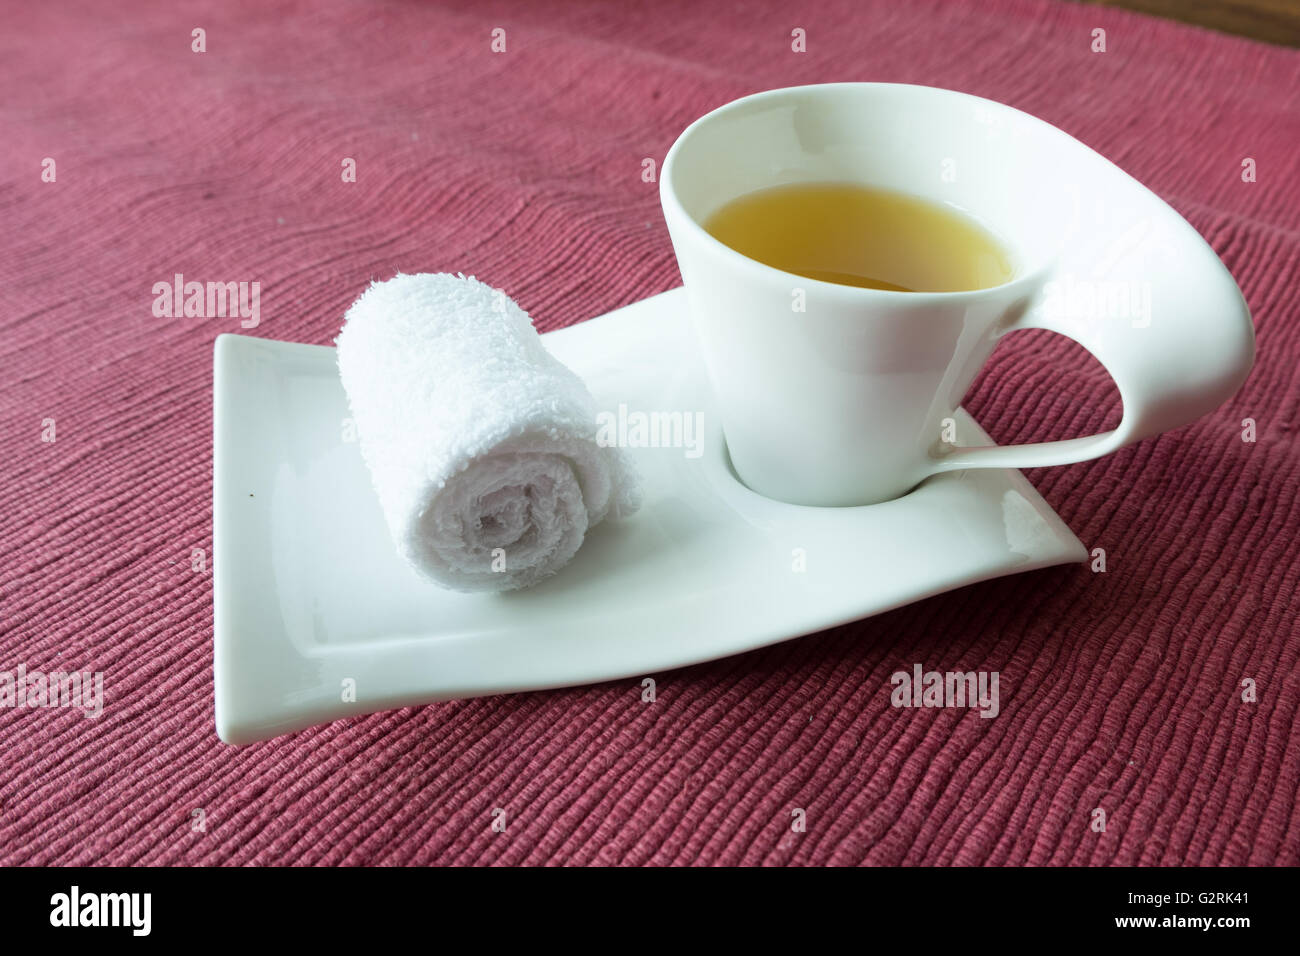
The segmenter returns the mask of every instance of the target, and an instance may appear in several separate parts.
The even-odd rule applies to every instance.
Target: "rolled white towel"
[[[575,555],[587,531],[607,516],[624,517],[640,505],[635,472],[621,449],[597,445],[597,408],[583,381],[546,351],[526,312],[502,293],[472,278],[447,274],[400,275],[372,285],[349,309],[336,343],[339,368],[363,454],[393,540],[405,559],[441,585],[464,592],[524,588],[559,570]]]

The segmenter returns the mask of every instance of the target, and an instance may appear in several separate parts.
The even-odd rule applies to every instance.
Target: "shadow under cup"
[[[1049,276],[1077,206],[1066,184],[1053,178],[1041,123],[1008,107],[963,94],[923,87],[882,84],[831,84],[772,91],[737,100],[697,120],[679,137],[664,162],[660,184],[662,204],[718,405],[732,463],[742,482],[761,495],[796,504],[830,506],[870,505],[903,495],[933,472],[951,434],[953,413],[1001,334],[1030,308]],[[740,196],[781,184],[854,182],[956,207],[985,226],[1012,257],[1013,279],[994,288],[944,293],[894,292],[835,284],[788,273],[749,259],[713,238],[702,226],[716,210]]]

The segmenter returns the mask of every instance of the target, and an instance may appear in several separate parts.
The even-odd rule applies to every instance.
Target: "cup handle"
[[[1073,315],[1071,309],[1050,308],[1047,294],[997,336],[1022,328],[1044,328],[1067,336],[1085,347],[1107,370],[1118,387],[1123,407],[1122,421],[1114,430],[1080,438],[1005,446],[953,447],[933,455],[931,474],[975,468],[1025,468],[1069,464],[1097,458],[1143,438],[1183,426],[1218,407],[1239,389],[1254,361],[1254,332],[1249,310],[1234,280],[1212,249],[1172,210],[1160,203],[1161,209],[1146,208],[1148,216],[1159,216],[1164,238],[1163,261],[1157,269],[1139,260],[1092,281],[1150,293],[1147,323],[1142,325],[1132,316]],[[1083,273],[1095,276],[1099,270],[1092,268]]]

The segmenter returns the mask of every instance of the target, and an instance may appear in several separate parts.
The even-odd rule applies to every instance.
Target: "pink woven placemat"
[[[103,713],[0,706],[0,863],[1294,864],[1300,862],[1297,596],[1300,592],[1300,57],[1295,52],[1097,7],[1047,2],[817,2],[796,13],[780,0],[730,7],[663,0],[639,10],[594,3],[222,3],[201,14],[162,4],[5,4],[0,59],[0,671],[96,670],[104,675]],[[1090,548],[1105,549],[1106,573],[1070,566],[986,583],[775,648],[656,677],[657,701],[644,704],[639,682],[449,703],[370,716],[237,750],[213,733],[211,565],[195,571],[194,549],[211,556],[211,344],[239,320],[154,316],[152,284],[173,278],[261,282],[259,336],[328,344],[346,307],[370,279],[402,271],[464,270],[505,289],[550,330],[669,289],[680,281],[643,158],[659,160],[687,122],[729,99],[764,88],[829,80],[894,80],[950,87],[1006,101],[1065,128],[1148,184],[1201,230],[1241,283],[1258,325],[1259,364],[1241,393],[1207,419],[1103,460],[1029,475]],[[1118,398],[1100,366],[1064,338],[1025,332],[999,350],[966,405],[1000,442],[1092,433],[1118,421]],[[890,675],[920,662],[927,670],[1000,672],[1001,715],[890,707]],[[343,159],[356,159],[357,182],[342,182]],[[806,30],[806,53],[791,50],[794,29]]]

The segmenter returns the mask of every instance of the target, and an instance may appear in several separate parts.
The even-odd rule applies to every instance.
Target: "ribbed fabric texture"
[[[1298,863],[1300,587],[1300,57],[1294,52],[1093,6],[1043,2],[767,2],[725,6],[663,0],[636,10],[600,3],[229,3],[195,13],[174,5],[32,4],[0,36],[0,639],[0,669],[103,671],[105,713],[0,708],[0,863],[265,864],[1294,864]],[[832,80],[891,80],[945,86],[1002,100],[1060,125],[1152,187],[1202,231],[1241,283],[1258,327],[1259,365],[1240,394],[1208,419],[1102,460],[1029,476],[1089,547],[1105,549],[1106,573],[1070,566],[989,582],[764,651],[655,677],[657,700],[644,703],[639,680],[374,714],[238,750],[219,743],[212,728],[212,569],[192,570],[194,548],[211,557],[211,340],[239,319],[154,316],[152,284],[171,280],[261,282],[259,336],[326,344],[366,284],[399,271],[465,271],[505,290],[550,330],[669,289],[680,281],[644,159],[659,161],[685,124],[728,99],[769,87]],[[1101,367],[1065,339],[1032,331],[1001,346],[965,404],[999,441],[1032,441],[1098,431],[1118,421],[1118,397]],[[890,707],[891,673],[925,669],[1000,672],[1001,715]],[[193,29],[205,29],[206,53],[191,52]],[[356,159],[357,182],[342,181],[343,159]],[[1242,182],[1243,159],[1256,161],[1257,182]],[[794,29],[806,30],[806,53],[791,51]],[[56,160],[56,182],[41,181],[44,158]],[[1091,52],[1096,28],[1106,30],[1106,53]],[[494,28],[505,30],[505,53],[491,51]],[[1256,420],[1256,441],[1242,441],[1244,418]]]

